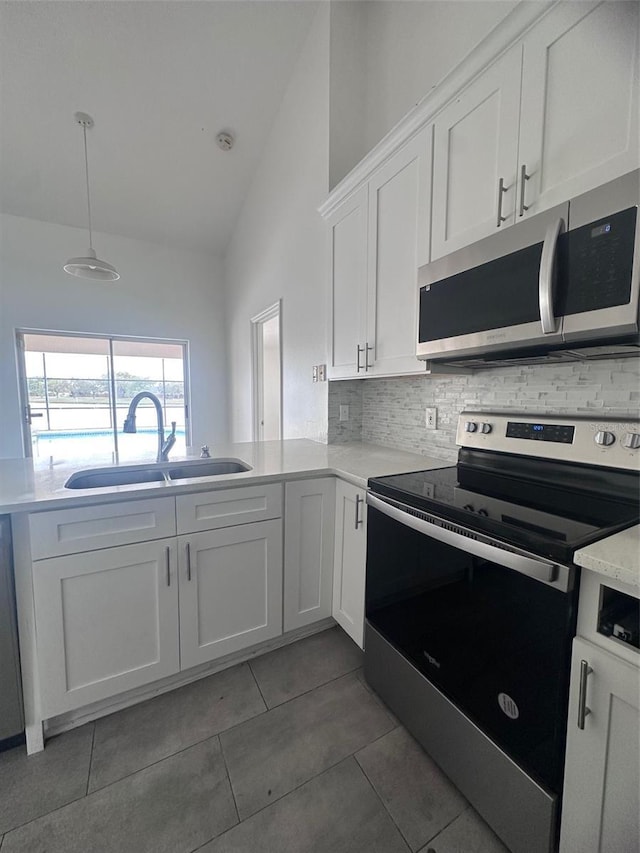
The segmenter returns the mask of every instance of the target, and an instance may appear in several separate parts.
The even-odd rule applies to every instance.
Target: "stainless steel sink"
[[[122,468],[98,469],[76,472],[65,482],[65,488],[74,489],[102,488],[112,486],[144,483],[151,482],[164,482],[166,478],[164,472],[154,467],[149,466],[144,468]]]
[[[212,459],[212,460],[200,462],[186,463],[177,467],[168,469],[168,475],[171,480],[175,480],[196,477],[202,477],[240,473],[251,470],[251,466],[239,460],[233,459]]]
[[[69,477],[65,484],[65,488],[80,489],[103,488],[113,486],[169,481],[240,473],[251,470],[251,466],[237,459],[226,459],[218,459],[185,461],[174,466],[153,463],[137,466],[127,466],[85,470],[76,472]]]

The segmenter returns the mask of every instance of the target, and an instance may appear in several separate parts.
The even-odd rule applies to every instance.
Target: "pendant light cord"
[[[91,210],[89,186],[88,154],[87,152],[86,123],[83,126],[85,162],[86,186],[87,192],[88,223],[89,225],[89,247],[93,250],[92,241],[92,227]]]

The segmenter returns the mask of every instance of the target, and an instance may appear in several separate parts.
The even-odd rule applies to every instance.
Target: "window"
[[[18,351],[22,360],[23,392],[25,399],[25,428],[31,455],[59,459],[89,459],[95,456],[110,456],[115,461],[132,461],[154,454],[157,448],[157,416],[153,402],[143,397],[136,410],[137,434],[124,434],[122,428],[130,401],[139,391],[149,391],[157,396],[161,404],[166,435],[175,420],[177,440],[174,455],[184,454],[188,444],[187,343],[181,342],[36,332],[21,330],[18,334]]]

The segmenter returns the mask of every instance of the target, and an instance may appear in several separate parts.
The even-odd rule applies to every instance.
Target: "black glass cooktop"
[[[509,543],[557,560],[571,561],[573,552],[589,543],[640,522],[639,478],[636,473],[498,454],[461,451],[459,465],[451,467],[369,479],[369,490],[381,497],[386,497]]]

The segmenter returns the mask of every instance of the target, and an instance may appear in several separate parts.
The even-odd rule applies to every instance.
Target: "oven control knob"
[[[471,433],[473,433],[477,431],[477,423],[473,421],[467,421],[465,424],[465,431]]]
[[[623,447],[631,449],[636,449],[640,447],[640,433],[628,432],[625,436],[623,440]]]
[[[481,424],[481,432],[484,434],[488,434],[492,432],[492,426],[489,422],[485,422]]]
[[[610,446],[614,444],[616,439],[614,433],[607,431],[598,431],[595,436],[595,443],[602,446]]]
[[[463,506],[463,510],[471,512],[474,512],[474,508],[473,505],[469,504],[467,504]]]
[[[484,517],[488,517],[488,513],[487,510],[483,509],[479,509],[481,510],[478,510],[478,515]]]

